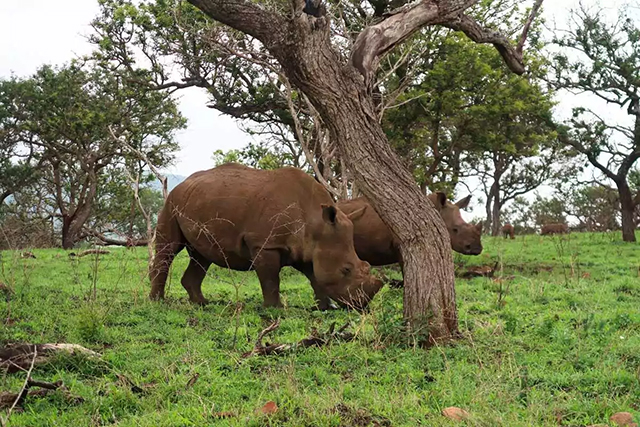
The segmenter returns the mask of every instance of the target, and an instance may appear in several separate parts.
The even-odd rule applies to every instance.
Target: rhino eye
[[[453,227],[452,231],[457,234],[459,230],[458,227]]]
[[[345,266],[341,268],[341,273],[345,276],[347,276],[351,274],[352,269],[353,268],[349,266]]]

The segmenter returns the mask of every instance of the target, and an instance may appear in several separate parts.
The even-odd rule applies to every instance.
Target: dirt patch
[[[368,410],[361,408],[352,408],[344,403],[340,403],[334,407],[333,412],[340,414],[340,425],[347,427],[386,427],[392,425],[390,421],[384,417],[372,415]]]

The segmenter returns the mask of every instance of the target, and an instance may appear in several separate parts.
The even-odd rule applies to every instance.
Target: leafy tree
[[[497,55],[484,55],[485,75],[474,87],[475,101],[464,110],[464,124],[460,126],[458,133],[469,141],[466,162],[480,179],[485,193],[486,227],[494,235],[498,235],[500,230],[500,217],[503,206],[510,201],[532,191],[551,179],[560,179],[573,170],[561,161],[565,154],[562,146],[557,143],[554,127],[550,125],[553,93],[545,89],[537,78],[545,72],[546,61],[539,57],[530,58],[531,67],[527,76],[518,76],[508,72],[502,65]]]
[[[575,189],[569,194],[567,211],[578,220],[580,228],[590,231],[608,231],[620,229],[620,203],[618,193],[614,188],[596,183],[594,184],[581,186]]]
[[[635,21],[622,9],[614,23],[608,22],[601,10],[592,11],[583,7],[572,12],[573,26],[553,41],[564,50],[554,56],[554,67],[553,84],[560,89],[591,93],[607,103],[626,110],[630,119],[630,124],[607,122],[599,112],[582,107],[575,108],[567,126],[560,127],[559,134],[563,141],[585,156],[592,165],[605,177],[614,183],[619,194],[623,241],[636,242],[635,231],[634,210],[640,198],[632,193],[629,183],[629,175],[640,155],[640,29]]]
[[[118,172],[118,164],[127,165],[128,152],[114,135],[122,136],[134,146],[146,152],[159,164],[166,164],[178,146],[173,139],[174,131],[184,125],[184,120],[180,115],[174,101],[164,93],[144,91],[128,84],[127,80],[110,74],[101,69],[75,63],[58,69],[47,66],[42,67],[31,78],[23,79],[12,78],[3,84],[12,87],[12,97],[3,98],[4,108],[11,120],[2,123],[3,131],[18,135],[32,153],[43,161],[42,183],[46,188],[50,203],[56,207],[61,223],[62,247],[71,248],[83,235],[85,225],[92,215],[101,185]]]
[[[503,210],[501,219],[503,219],[504,223],[508,223],[514,226],[514,231],[518,234],[529,234],[535,232],[535,220],[531,210],[531,203],[524,197],[518,196]]]
[[[555,223],[567,223],[568,201],[564,198],[558,195],[546,198],[537,195],[530,207],[530,214],[534,221],[535,226],[541,227],[546,224]]]

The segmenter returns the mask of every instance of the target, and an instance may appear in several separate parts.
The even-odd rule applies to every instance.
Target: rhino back
[[[304,257],[304,251],[314,227],[321,225],[321,204],[334,204],[325,189],[311,177],[298,169],[286,168],[271,171],[259,170],[236,164],[229,164],[193,174],[173,190],[168,201],[173,207],[178,222],[187,242],[199,252],[217,264],[235,264],[230,267],[241,269],[249,267],[251,249],[256,247],[266,249],[278,249],[292,258]]]

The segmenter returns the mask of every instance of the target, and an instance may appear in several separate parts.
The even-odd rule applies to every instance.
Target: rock
[[[616,425],[622,427],[632,427],[633,423],[633,417],[631,413],[627,412],[619,412],[614,414],[610,417],[610,421]]]
[[[265,405],[257,410],[258,413],[263,414],[269,415],[274,414],[278,411],[278,407],[276,403],[272,401],[268,401]]]
[[[442,415],[449,419],[457,421],[461,421],[466,420],[470,418],[470,414],[463,409],[456,407],[448,407],[442,410]]]

